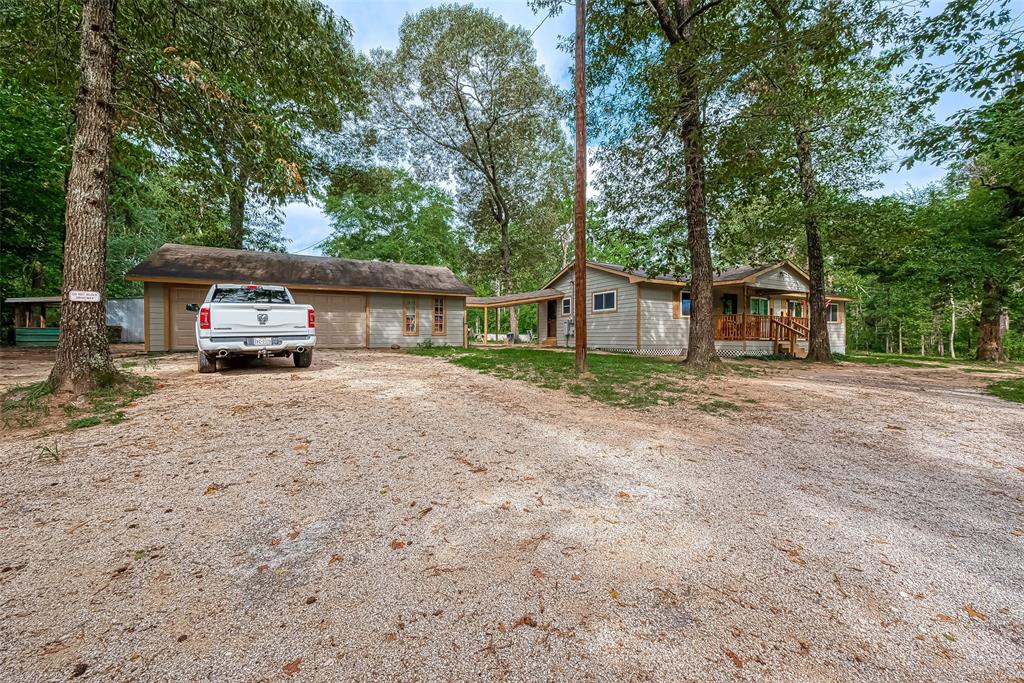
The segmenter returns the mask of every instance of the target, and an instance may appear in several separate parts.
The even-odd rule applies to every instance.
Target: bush
[[[1016,361],[1024,361],[1024,333],[1017,332],[1013,330],[1008,330],[1004,338],[1004,350],[1009,360]]]

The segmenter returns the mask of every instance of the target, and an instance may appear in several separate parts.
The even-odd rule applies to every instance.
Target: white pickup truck
[[[287,287],[249,284],[217,284],[210,287],[203,305],[190,304],[188,309],[197,313],[195,328],[198,351],[198,369],[200,373],[217,372],[217,359],[232,356],[292,356],[295,367],[309,367],[316,341],[315,312],[312,306],[296,304]]]

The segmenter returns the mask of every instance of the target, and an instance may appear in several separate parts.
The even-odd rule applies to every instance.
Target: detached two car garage
[[[386,348],[396,344],[403,347],[414,346],[429,338],[436,345],[465,345],[465,301],[474,292],[446,268],[439,267],[166,244],[128,273],[128,279],[144,283],[146,351],[195,351],[195,313],[187,310],[188,305],[203,303],[210,285],[219,283],[284,285],[290,289],[297,303],[313,305],[317,315],[317,348]]]

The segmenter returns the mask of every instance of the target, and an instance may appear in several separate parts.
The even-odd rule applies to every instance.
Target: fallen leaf
[[[955,617],[942,613],[937,613],[933,620],[948,623],[954,622],[956,621]]]
[[[275,546],[279,545],[281,543],[281,539],[279,538],[274,538],[270,540],[270,545]]]
[[[298,658],[294,660],[285,664],[282,668],[283,672],[288,675],[291,676],[299,672],[302,659]]]
[[[806,656],[811,652],[811,647],[809,643],[805,641],[801,640],[798,643],[799,647],[798,651],[800,655]]]
[[[260,564],[262,565],[257,566],[257,571],[258,573],[262,573],[266,572],[269,568],[269,565],[265,564]]]
[[[499,622],[498,627],[498,631],[503,634],[506,633],[506,628],[504,624],[504,623]]]
[[[723,653],[730,659],[737,668],[743,668],[743,661],[736,653],[732,651],[727,649],[723,649]]]
[[[956,638],[950,633],[945,633],[944,636],[948,641],[955,642]]]
[[[609,593],[612,599],[617,599],[619,596],[619,592],[613,588],[609,590]]]
[[[619,498],[625,501],[632,501],[633,497],[628,493],[621,490],[615,495]]]
[[[544,572],[538,568],[534,568],[532,572],[531,573],[533,577],[540,579],[544,578],[546,576]]]
[[[406,547],[406,543],[398,539],[394,539],[390,544],[391,550],[399,550]]]
[[[987,615],[978,611],[974,610],[971,606],[965,605],[962,610],[971,618],[981,620],[987,620]]]
[[[1011,535],[1012,535],[1017,537],[1024,536],[1024,529],[1016,528],[1011,531]]]
[[[300,534],[300,530],[296,529],[292,529],[294,530],[287,535],[287,536],[289,540],[293,540],[297,539]]]
[[[513,625],[513,629],[521,626],[536,627],[537,623],[533,615],[528,613],[519,618]]]
[[[300,443],[293,446],[293,450],[297,452],[303,452],[307,450],[309,445],[308,443]]]
[[[397,634],[398,633],[390,632],[386,634],[385,633],[384,640],[388,642],[392,642],[396,641],[398,637]]]
[[[328,562],[329,566],[333,565],[342,561],[342,556],[338,554],[332,554]]]
[[[224,489],[224,484],[214,483],[208,486],[205,491],[204,495],[211,495],[217,491]]]

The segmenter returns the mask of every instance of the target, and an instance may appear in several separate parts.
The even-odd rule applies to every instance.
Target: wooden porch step
[[[557,338],[553,337],[547,337],[542,341],[540,345],[544,347],[550,347],[555,346],[557,342]]]

